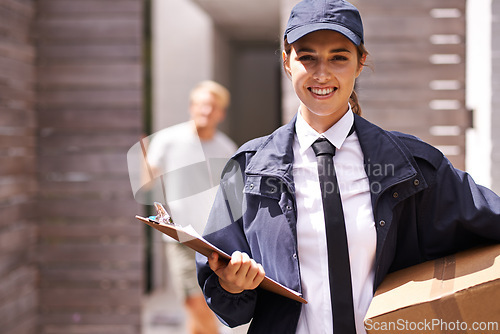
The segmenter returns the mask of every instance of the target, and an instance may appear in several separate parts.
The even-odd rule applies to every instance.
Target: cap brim
[[[349,29],[343,26],[331,23],[316,23],[296,28],[292,30],[287,33],[287,40],[289,44],[293,43],[306,35],[315,31],[322,30],[330,30],[338,32],[342,34],[350,40],[358,47],[362,41],[360,37]]]

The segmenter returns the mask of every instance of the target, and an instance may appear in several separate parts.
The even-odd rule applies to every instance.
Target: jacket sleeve
[[[225,168],[219,189],[210,214],[204,233],[204,238],[217,247],[229,254],[237,250],[244,252],[252,256],[242,228],[242,219],[245,209],[243,190],[244,183],[240,165],[233,160]],[[197,253],[197,261],[198,281],[208,305],[227,326],[234,327],[247,323],[252,319],[257,299],[257,290],[247,290],[239,294],[232,294],[223,289],[219,283],[218,276],[210,269],[206,257]]]
[[[447,253],[459,251],[476,245],[491,242],[500,242],[500,197],[488,188],[476,184],[469,174],[454,168],[444,156],[439,164],[434,179],[422,200],[419,223],[419,235],[421,236],[427,258],[433,258]]]

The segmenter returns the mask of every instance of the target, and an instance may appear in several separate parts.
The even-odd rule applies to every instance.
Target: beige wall
[[[153,112],[153,131],[157,131],[171,125],[185,121],[189,118],[188,111],[188,98],[191,88],[199,81],[212,78],[214,57],[213,53],[214,35],[214,29],[212,21],[201,9],[188,0],[153,0],[152,18],[153,22],[152,33],[152,58]]]
[[[473,127],[467,131],[467,148],[466,167],[476,182],[488,186],[492,186],[492,169],[491,158],[492,148],[491,141],[492,131],[491,127],[492,105],[492,64],[491,60],[492,54],[492,43],[491,27],[492,23],[491,0],[468,1],[467,12],[467,94],[467,106],[474,112]]]
[[[492,181],[491,188],[495,191],[500,194],[500,133],[498,130],[500,127],[500,95],[497,93],[500,89],[500,41],[500,25],[499,21],[500,17],[500,1],[496,0],[492,0],[492,37],[492,56],[491,60],[492,68],[492,79],[493,77],[491,88],[492,92],[492,104],[491,125],[490,129],[491,133],[491,144],[492,148],[491,161],[491,169]]]

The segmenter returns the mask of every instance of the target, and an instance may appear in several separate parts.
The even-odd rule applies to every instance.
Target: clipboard
[[[147,218],[139,216],[134,216],[139,220],[157,230],[180,242],[207,257],[213,252],[217,252],[220,260],[230,261],[231,256],[210,243],[201,236],[197,234],[195,230],[187,228],[174,224],[172,220],[166,211],[160,203],[154,203],[158,214],[156,217],[151,217]],[[258,287],[305,304],[307,304],[306,300],[302,298],[300,293],[288,288],[266,276]]]

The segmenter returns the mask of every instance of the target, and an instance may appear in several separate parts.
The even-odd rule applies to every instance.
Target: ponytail
[[[354,89],[353,90],[350,97],[351,108],[354,113],[360,116],[362,116],[362,111],[361,106],[359,102],[357,94]],[[357,45],[358,59],[361,67],[362,66],[367,66],[365,62],[362,60],[366,61],[366,58],[369,54],[364,44],[362,42],[358,47]]]
[[[356,114],[360,116],[362,116],[362,110],[360,105],[358,99],[357,93],[353,90],[350,97],[350,102],[352,111]]]

